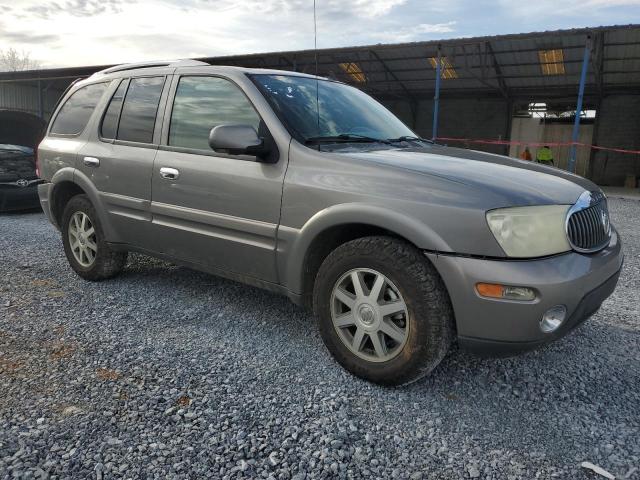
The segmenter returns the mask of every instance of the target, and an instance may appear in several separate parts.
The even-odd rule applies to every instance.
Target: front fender
[[[342,225],[346,226],[350,224],[367,225],[384,229],[392,232],[406,239],[421,249],[444,252],[452,252],[450,246],[434,231],[427,225],[415,219],[400,212],[377,205],[357,203],[351,203],[331,206],[318,212],[307,221],[300,230],[281,225],[278,230],[278,266],[282,283],[294,294],[302,294],[304,286],[305,260],[310,247],[315,238],[328,229]]]

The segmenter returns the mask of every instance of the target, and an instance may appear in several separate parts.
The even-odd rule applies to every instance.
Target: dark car
[[[18,210],[34,209],[40,207],[37,189],[37,185],[42,182],[37,176],[34,150],[30,147],[7,144],[0,144],[0,212]]]

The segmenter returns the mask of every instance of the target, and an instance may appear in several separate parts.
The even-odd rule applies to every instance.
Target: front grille
[[[606,199],[600,195],[591,195],[589,203],[579,202],[570,210],[567,225],[567,234],[572,247],[576,250],[584,252],[591,252],[599,250],[608,244],[610,237],[610,227],[609,214]]]

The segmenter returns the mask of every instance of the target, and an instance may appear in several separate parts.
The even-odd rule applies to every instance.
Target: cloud
[[[455,21],[451,21],[446,23],[432,24],[420,24],[413,28],[413,30],[416,34],[431,33],[446,33],[454,31],[453,27],[458,23]]]
[[[53,66],[114,63],[172,57],[186,57],[196,53],[205,56],[213,56],[283,50],[309,49],[313,47],[313,0],[139,0],[132,2],[121,0],[57,0],[46,2],[35,0],[23,0],[13,13],[20,21],[12,22],[11,30],[0,31],[0,43],[28,44],[34,56],[45,59],[42,63]],[[318,45],[326,47],[374,42],[378,40],[377,32],[394,29],[394,13],[411,0],[317,0],[318,34]],[[47,38],[38,35],[57,34],[62,48],[52,50]]]
[[[506,15],[515,17],[532,19],[537,18],[548,18],[552,16],[554,20],[561,16],[576,20],[586,16],[595,20],[598,24],[602,24],[599,18],[603,12],[608,12],[617,11],[621,19],[620,23],[629,23],[633,20],[627,16],[627,21],[621,20],[626,16],[620,9],[623,7],[640,7],[640,0],[565,0],[561,2],[554,0],[538,0],[534,2],[514,2],[510,0],[500,0],[496,7]],[[636,11],[636,20],[640,11]]]
[[[25,8],[25,12],[41,18],[47,19],[55,16],[64,13],[80,17],[100,15],[107,12],[114,13],[121,13],[124,0],[67,0],[64,2],[58,2],[54,1],[35,5]]]
[[[584,7],[599,7],[606,8],[620,6],[640,6],[640,0],[586,0],[580,3]]]
[[[455,32],[454,26],[458,23],[455,21],[448,21],[450,22],[433,24],[423,23],[413,26],[406,27],[399,29],[390,30],[381,32],[378,34],[383,41],[390,42],[406,42],[422,40],[433,37],[433,34],[441,34]]]
[[[96,65],[193,56],[217,56],[274,51],[313,49],[313,0],[18,0],[0,0],[3,26],[0,30],[0,45],[28,51],[46,66]],[[446,38],[519,32],[638,21],[640,0],[538,0],[534,2],[515,2],[509,0],[321,0],[316,0],[317,10],[318,48],[325,48]],[[3,13],[9,4],[12,10]]]
[[[167,0],[172,4],[188,10],[198,10],[204,8],[214,8],[217,12],[224,13],[234,11],[254,14],[258,12],[262,15],[277,13],[285,15],[292,14],[302,14],[306,13],[313,15],[313,0],[187,0]],[[396,7],[406,4],[408,0],[317,0],[317,13],[324,16],[336,13],[344,15],[351,15],[372,18],[388,14]]]
[[[2,35],[3,40],[10,44],[25,45],[57,42],[59,40],[59,36],[54,34],[37,34],[21,32],[4,32]]]
[[[360,19],[366,21],[380,19],[397,11],[398,7],[408,4],[408,0],[352,0],[347,2],[343,0],[318,0],[316,4],[318,17],[324,24],[331,23],[335,24],[344,22],[346,20]],[[308,12],[309,15],[313,16],[313,1],[308,1],[300,2],[295,0],[291,3],[297,4],[295,9],[291,8],[290,12],[295,12],[299,15],[304,12]]]
[[[389,14],[393,9],[406,3],[406,0],[357,0],[352,3],[352,10],[360,12],[365,16],[371,18]],[[344,1],[340,2],[340,4],[344,7]]]

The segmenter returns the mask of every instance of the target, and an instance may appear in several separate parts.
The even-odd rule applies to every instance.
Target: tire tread
[[[71,198],[65,207],[62,218],[62,237],[65,253],[72,268],[80,277],[90,281],[99,281],[114,277],[123,269],[126,264],[128,255],[127,252],[114,251],[105,240],[103,229],[96,211],[88,196],[84,194],[80,194]],[[82,266],[76,261],[69,244],[68,239],[68,225],[72,214],[78,211],[83,211],[89,216],[96,231],[96,240],[98,247],[98,251],[94,264],[87,268]]]
[[[428,374],[439,364],[446,354],[454,338],[454,315],[447,290],[437,271],[419,249],[404,240],[387,236],[371,236],[356,239],[341,245],[328,255],[319,269],[314,285],[313,299],[314,311],[325,343],[331,352],[343,366],[356,375],[381,384],[390,385],[405,385],[416,381]],[[392,378],[374,375],[357,361],[349,361],[327,338],[329,328],[333,328],[330,315],[326,319],[326,311],[321,306],[322,288],[333,288],[331,270],[336,265],[347,264],[354,256],[384,259],[393,262],[393,269],[403,272],[403,283],[414,284],[419,297],[415,303],[418,311],[416,315],[423,315],[421,322],[427,325],[425,336],[431,340],[412,354],[413,358],[400,373]]]

